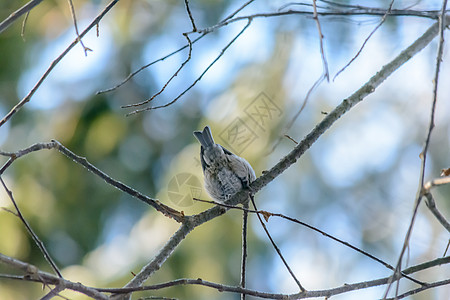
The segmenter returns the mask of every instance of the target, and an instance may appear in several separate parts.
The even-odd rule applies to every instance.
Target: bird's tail
[[[212,136],[209,126],[205,126],[205,127],[202,132],[198,131],[194,131],[194,135],[203,147],[206,148],[213,146],[215,143]]]

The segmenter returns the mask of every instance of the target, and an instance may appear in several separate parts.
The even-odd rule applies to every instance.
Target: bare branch
[[[449,285],[450,283],[450,279],[446,279],[448,280],[444,280],[431,283],[421,287],[404,293],[400,295],[398,295],[394,298],[389,298],[386,300],[393,300],[402,299],[409,296],[413,295],[418,294],[418,293],[428,289],[434,288],[445,285]]]
[[[158,62],[163,61],[168,58],[181,51],[191,46],[208,34],[210,32],[205,32],[198,37],[192,41],[191,45],[189,45],[189,43],[182,47],[170,53],[165,56],[160,58],[145,65],[135,71],[131,73],[121,82],[115,86],[114,87],[99,91],[95,94],[99,94],[109,92],[114,90],[118,88],[127,82],[136,75],[145,69]],[[239,12],[251,3],[255,1],[254,0],[250,0],[233,12],[223,20],[220,22],[223,22],[232,18]]]
[[[60,296],[60,297],[62,296],[58,294],[65,289],[64,285],[62,284],[58,284],[58,285],[43,297],[39,300],[49,300],[56,296]],[[67,299],[66,297],[62,297],[63,299]]]
[[[28,222],[23,215],[20,210],[15,200],[14,199],[12,192],[8,189],[2,177],[0,175],[0,182],[2,183],[3,187],[8,195],[15,208],[17,213],[17,217],[19,218],[26,228],[33,240],[40,250],[46,260],[58,276],[58,277],[63,278],[63,277],[59,269],[54,261],[51,257],[43,243],[34,232]]]
[[[374,92],[376,88],[398,68],[426,46],[439,33],[439,27],[436,23],[428,29],[425,33],[391,62],[386,65],[363,86],[333,110],[286,156],[277,164],[251,184],[249,190],[243,190],[231,198],[227,204],[234,205],[242,203],[249,197],[249,191],[253,195],[295,163],[311,146],[315,141],[343,115],[368,95]],[[181,223],[180,228],[160,250],[154,258],[128,283],[127,287],[135,289],[140,286],[153,274],[158,270],[186,236],[197,226],[225,213],[226,209],[217,206],[199,214],[185,217],[182,213],[165,206],[158,201],[142,195],[146,201],[138,197],[138,192],[113,179],[92,165],[84,158],[76,155],[56,141],[52,141],[51,148],[55,148],[66,156],[85,167],[91,172],[103,179],[108,183],[129,194],[148,203],[163,213],[172,217]],[[323,297],[357,289],[368,287],[367,281],[353,285],[347,285],[334,289],[322,291],[306,291],[293,295],[288,295],[293,299],[305,297]],[[17,153],[11,153],[1,152],[0,154],[10,157],[8,161],[1,169],[3,173],[17,157]],[[374,286],[389,283],[390,279],[389,277],[368,282]],[[398,279],[401,275],[408,274],[406,269],[403,274],[395,272],[391,278]],[[234,287],[241,293],[247,293],[248,290],[238,287]],[[116,292],[127,294],[135,290],[123,290]],[[248,23],[241,33],[250,25],[252,18],[250,18]],[[120,298],[127,297],[127,295],[116,296]],[[3,123],[10,119],[5,117]],[[227,49],[223,48],[221,55]],[[282,297],[286,298],[286,295],[281,295]]]
[[[72,0],[68,0],[69,5],[71,12],[72,18],[74,23],[74,27],[76,32],[77,37],[84,50],[85,56],[87,56],[87,52],[90,51],[92,51],[93,50],[85,46],[83,42],[79,33],[76,17],[75,10]]]
[[[31,0],[26,4],[19,9],[14,12],[10,14],[10,16],[0,23],[0,33],[1,33],[7,28],[15,21],[19,18],[24,14],[28,14],[33,8],[42,2],[42,0]]]
[[[186,9],[187,12],[192,25],[192,31],[194,32],[198,31],[197,30],[194,19],[190,10],[189,4],[189,0],[184,0],[185,5]]]
[[[316,22],[317,27],[319,36],[320,50],[321,55],[322,59],[323,69],[323,75],[329,82],[329,72],[328,65],[324,49],[323,42],[323,35],[317,11],[316,0],[312,0],[313,10],[313,18]]]
[[[231,19],[238,13],[244,9],[246,7],[255,1],[256,0],[250,0],[246,2],[233,12],[223,19],[220,23],[224,22]]]
[[[141,109],[136,110],[126,115],[131,115],[139,113],[145,111],[158,109],[167,107],[173,104],[177,101],[187,92],[195,86],[203,77],[209,70],[223,55],[234,42],[247,30],[250,25],[253,19],[249,19],[248,22],[242,30],[223,48],[219,54],[206,68],[194,82],[187,88],[183,91],[176,97],[173,100],[166,104],[158,106],[153,106]]]
[[[252,194],[254,194],[270,182],[298,160],[326,130],[332,126],[338,119],[358,103],[362,101],[365,97],[374,92],[379,85],[412,57],[419,52],[429,44],[439,32],[438,23],[435,23],[420,37],[390,62],[384,66],[365,84],[348,98],[343,100],[341,104],[337,106],[334,110],[327,114],[321,122],[288,154],[283,158],[273,167],[250,185]]]
[[[282,11],[259,13],[235,17],[218,23],[215,25],[202,29],[198,29],[198,32],[207,33],[211,32],[235,22],[251,19],[264,18],[278,17],[292,15],[302,15],[310,17],[313,17],[313,12],[305,10],[288,10],[286,11]],[[383,16],[387,13],[385,9],[370,8],[366,7],[362,7],[359,9],[339,10],[323,11],[317,11],[317,15],[326,17],[339,16]],[[440,11],[432,10],[427,10],[423,11],[408,9],[392,9],[389,16],[411,16],[423,18],[427,18],[437,20],[440,14]]]
[[[268,230],[259,213],[256,213],[261,225],[263,228],[266,234],[273,246],[278,255],[287,269],[291,276],[294,280],[301,291],[303,292],[307,291],[305,289],[297,278],[282,254],[281,251],[276,244],[270,234]],[[251,197],[251,201],[254,208],[257,212],[256,202],[255,204],[254,197]]]
[[[179,279],[163,283],[153,285],[138,287],[116,288],[94,288],[85,286],[80,283],[74,283],[68,280],[61,279],[53,275],[39,270],[34,266],[4,255],[0,253],[0,263],[7,264],[28,274],[23,276],[4,274],[0,274],[0,278],[37,282],[41,282],[46,284],[57,285],[62,282],[66,289],[77,291],[95,299],[109,299],[102,293],[123,294],[127,294],[138,291],[157,290],[180,285],[199,285],[212,288],[222,292],[223,291],[249,295],[261,298],[276,299],[300,299],[316,297],[328,297],[352,291],[383,285],[388,283],[389,277],[382,278],[369,281],[348,284],[335,288],[324,290],[307,291],[292,295],[268,293],[206,281],[201,279]],[[440,258],[405,269],[404,272],[409,275],[434,267],[450,263],[450,256],[446,257]],[[435,282],[416,290],[416,294],[430,286],[437,286],[447,284],[443,282]]]
[[[135,71],[129,74],[124,80],[117,84],[113,87],[103,90],[97,91],[96,94],[100,94],[110,92],[120,87],[130,80],[132,78],[145,69],[156,63],[163,61],[168,58],[176,54],[189,47],[193,47],[191,46],[206,35],[207,34],[202,34],[191,42],[191,44],[189,44],[189,43],[182,47],[170,53],[165,56],[160,58],[145,65],[141,67]]]
[[[27,12],[25,15],[24,19],[22,23],[21,34],[22,40],[25,41],[25,30],[27,22],[30,12]]]
[[[427,201],[425,201],[426,205],[436,218],[446,230],[450,233],[450,224],[446,219],[440,212],[437,208],[433,197],[431,193],[430,192],[426,192],[424,196],[426,197]]]
[[[387,268],[394,271],[395,269],[393,266],[371,254],[357,247],[326,232],[306,223],[299,220],[280,213],[276,213],[260,210],[252,210],[244,208],[237,206],[229,205],[212,201],[205,200],[194,198],[194,200],[202,202],[209,203],[232,209],[244,210],[244,212],[260,214],[268,221],[272,217],[278,217],[300,225],[312,230],[343,245],[352,249],[377,262],[381,264]],[[423,285],[427,284],[410,277],[402,272],[401,275],[418,284]]]
[[[417,195],[414,204],[413,214],[406,234],[404,240],[403,246],[400,253],[394,274],[400,273],[404,254],[408,246],[418,209],[425,192],[424,187],[424,182],[427,153],[431,137],[432,131],[435,125],[434,122],[437,99],[437,93],[439,78],[440,67],[442,59],[445,26],[449,21],[445,14],[446,10],[447,0],[444,0],[442,6],[441,15],[437,24],[437,30],[440,36],[437,56],[433,91],[433,95],[430,120],[427,135],[423,149],[420,155],[422,160],[419,178],[419,185]],[[390,281],[383,298],[386,299],[392,283]],[[397,282],[396,297],[398,294],[399,282]]]
[[[119,181],[114,179],[90,163],[86,158],[76,155],[55,139],[48,143],[37,143],[27,148],[13,153],[0,151],[0,155],[11,157],[0,170],[0,176],[11,165],[14,160],[29,153],[43,149],[56,149],[61,153],[76,163],[81,165],[87,169],[90,172],[102,178],[105,182],[130,195],[150,205],[158,211],[162,213],[166,216],[172,218],[178,222],[182,221],[184,217],[183,213],[176,210],[166,205],[155,199],[149,197],[126,185]]]
[[[388,15],[391,13],[393,4],[395,0],[392,0],[388,8],[378,24],[372,31],[369,35],[365,40],[360,48],[354,57],[341,69],[337,72],[333,79],[334,80],[335,80],[337,76],[341,73],[349,66],[353,63],[360,54],[369,40],[373,35],[382,25],[385,21]]]
[[[350,284],[345,284],[342,286],[325,290],[321,290],[305,291],[300,293],[287,295],[283,294],[268,293],[232,286],[211,282],[200,279],[179,279],[163,283],[140,287],[114,288],[96,289],[100,292],[120,294],[126,294],[137,291],[158,290],[174,286],[183,285],[199,285],[212,288],[222,292],[244,293],[256,297],[270,299],[299,299],[325,297],[330,297],[352,291],[366,289],[372,287],[383,285],[388,283],[390,277],[385,277],[383,278]],[[404,272],[408,275],[437,266],[450,263],[450,255],[449,257],[439,258],[432,261],[405,269]],[[438,285],[449,284],[442,282],[434,283],[432,285]],[[425,288],[429,285],[422,287]]]
[[[0,150],[0,155],[2,156],[6,156],[10,157],[8,161],[0,168],[0,177],[8,167],[17,159],[27,154],[44,149],[51,149],[55,148],[55,144],[52,142],[48,142],[50,143],[38,143],[34,144],[27,148],[20,150],[16,152],[5,152]]]
[[[179,73],[190,60],[191,59],[192,49],[192,43],[188,35],[189,34],[183,34],[187,40],[188,42],[189,50],[188,55],[186,59],[164,85],[160,90],[160,91],[155,94],[150,98],[144,101],[134,104],[132,104],[121,106],[121,108],[125,108],[141,106],[146,104],[150,102],[156,97],[160,95],[166,88],[169,84]]]
[[[98,24],[103,17],[110,11],[119,0],[112,0],[105,8],[86,28],[58,57],[53,61],[35,85],[24,98],[11,109],[0,122],[0,127],[3,125],[17,112],[28,102],[29,102],[34,94],[54,68],[63,58],[80,40],[83,37],[94,27]]]
[[[129,281],[125,287],[136,287],[140,286],[155,272],[160,269],[162,265],[173,252],[175,249],[187,235],[196,225],[191,222],[187,222],[187,217],[180,227],[172,236],[155,257],[154,259],[145,266],[142,269],[138,274]],[[111,299],[127,299],[130,295],[118,295],[116,296],[112,296]]]
[[[246,285],[246,273],[247,251],[247,241],[248,213],[248,201],[243,204],[244,210],[243,210],[242,231],[242,246],[241,267],[241,276],[240,287],[245,289]],[[241,300],[245,300],[246,298],[246,294],[242,292],[241,296]]]
[[[312,94],[320,85],[324,80],[326,77],[325,78],[325,73],[322,73],[320,77],[318,79],[311,87],[308,91],[304,99],[300,108],[294,116],[287,124],[284,129],[286,133],[281,135],[278,139],[274,144],[272,148],[266,155],[272,154],[281,142],[284,136],[286,136],[288,131],[291,129],[295,122],[303,111],[307,104],[309,99]],[[298,143],[294,141],[292,137],[289,136],[288,138],[298,144]]]
[[[10,257],[0,253],[0,263],[7,265],[13,268],[21,271],[26,274],[22,276],[12,275],[0,275],[0,278],[4,278],[36,282],[40,282],[46,285],[64,286],[67,289],[73,290],[84,294],[94,299],[103,300],[107,300],[108,297],[94,288],[86,286],[78,282],[76,283],[56,276],[40,270],[35,266]]]

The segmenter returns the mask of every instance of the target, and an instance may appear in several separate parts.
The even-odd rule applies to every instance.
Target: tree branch
[[[387,18],[387,16],[391,13],[393,4],[395,0],[391,0],[391,2],[388,8],[385,13],[382,17],[380,21],[377,25],[367,37],[364,41],[360,48],[357,52],[347,64],[337,72],[333,79],[333,80],[349,66],[353,63],[361,53],[367,43],[373,35],[383,24]]]
[[[62,60],[64,56],[68,54],[71,49],[95,26],[99,23],[102,18],[110,11],[119,0],[112,0],[105,8],[86,28],[55,60],[54,59],[50,65],[34,86],[25,97],[12,108],[3,118],[0,122],[0,127],[3,125],[16,113],[28,102],[32,99],[31,98],[47,77],[58,63]]]
[[[324,231],[318,228],[308,224],[299,220],[280,213],[277,213],[260,210],[251,210],[244,207],[229,205],[212,201],[204,200],[195,198],[196,201],[204,202],[222,206],[227,208],[234,209],[243,210],[244,212],[260,214],[265,218],[267,223],[271,217],[278,217],[300,225],[321,234],[325,237],[333,240],[351,249],[356,251],[373,260],[379,263],[389,269],[394,271],[395,269],[393,266],[369,253],[355,246]],[[409,276],[402,272],[402,276],[420,285],[426,285],[426,283],[421,282]]]
[[[439,33],[439,44],[437,53],[435,74],[434,81],[431,113],[428,130],[424,146],[420,156],[422,160],[421,163],[421,167],[419,177],[419,182],[418,191],[415,199],[413,212],[409,226],[405,236],[404,241],[398,260],[394,274],[398,274],[400,272],[404,254],[409,244],[410,238],[417,214],[420,203],[426,190],[424,189],[426,160],[432,131],[434,127],[435,112],[437,100],[437,93],[439,78],[440,67],[442,59],[444,39],[444,31],[446,26],[450,21],[445,15],[447,0],[444,0],[442,5],[441,14],[438,22],[432,26],[436,26],[436,34]],[[392,282],[390,282],[384,295],[383,299],[387,298]],[[398,295],[399,283],[397,281],[396,296]]]
[[[158,109],[167,107],[173,104],[177,101],[186,93],[196,85],[203,77],[209,70],[223,55],[234,42],[247,30],[253,20],[249,18],[247,23],[241,31],[223,48],[219,54],[205,69],[197,78],[194,82],[185,89],[176,97],[171,101],[165,104],[157,106],[152,106],[140,109],[135,110],[127,114],[127,116],[143,112],[145,111]],[[143,101],[146,103],[149,101]]]
[[[61,153],[76,163],[81,165],[87,169],[90,172],[101,178],[107,183],[128,194],[148,204],[166,216],[172,218],[178,222],[182,221],[184,217],[184,214],[166,205],[155,199],[149,197],[126,185],[119,181],[114,179],[93,165],[84,157],[79,156],[75,154],[56,140],[52,140],[51,142],[34,144],[28,148],[20,150],[16,152],[8,152],[0,151],[0,155],[10,157],[8,161],[0,169],[0,175],[18,158],[35,151],[38,151],[44,149],[56,149]]]
[[[276,244],[270,234],[259,213],[257,212],[256,214],[260,223],[264,230],[271,243],[280,258],[291,276],[294,280],[297,285],[302,292],[306,291],[306,290],[301,284],[285,259],[281,252],[281,251]],[[253,206],[256,211],[258,211],[254,199],[254,197],[251,197],[251,201]]]
[[[157,290],[180,285],[199,285],[215,289],[221,292],[244,293],[251,296],[269,299],[299,299],[325,297],[330,297],[352,291],[365,289],[386,284],[389,282],[390,276],[378,279],[350,284],[345,284],[339,287],[322,290],[318,290],[306,291],[295,294],[283,294],[269,293],[248,289],[244,289],[240,287],[232,286],[206,281],[202,279],[180,279],[158,284],[139,287],[115,288],[102,288],[96,289],[100,292],[119,294],[127,294],[138,291]],[[450,256],[440,258],[408,268],[404,270],[405,274],[411,275],[411,274],[437,266],[450,263]],[[418,292],[424,290],[431,285],[439,286],[438,285],[450,284],[447,279],[446,281],[433,283],[415,290]]]
[[[17,279],[21,280],[28,281],[40,282],[47,285],[53,285],[57,286],[61,285],[68,289],[76,291],[84,294],[94,299],[103,300],[107,300],[108,297],[94,288],[85,286],[80,283],[76,283],[66,279],[60,278],[56,276],[40,270],[35,266],[10,257],[0,253],[0,263],[7,265],[21,271],[26,274],[22,276],[16,276],[4,275],[0,277],[12,279]]]
[[[0,33],[1,33],[5,30],[15,21],[23,15],[28,13],[36,6],[42,2],[42,0],[31,0],[26,4],[19,9],[14,12],[10,14],[10,16],[0,23]]]
[[[2,177],[0,175],[0,181],[9,197],[15,208],[17,213],[16,215],[21,221],[24,225],[30,235],[37,246],[39,248],[45,259],[49,264],[54,271],[58,276],[58,277],[63,278],[63,277],[59,269],[47,250],[44,244],[38,237],[34,232],[28,222],[23,215],[20,210],[14,198],[12,193],[8,188],[5,183]]]
[[[435,23],[420,37],[390,62],[382,67],[380,71],[375,74],[370,80],[348,98],[343,100],[341,104],[328,114],[325,117],[295,148],[268,171],[254,181],[250,186],[253,195],[260,190],[298,160],[326,130],[332,126],[336,121],[353,107],[374,91],[383,81],[391,75],[401,66],[429,44],[439,32],[438,23]]]
[[[440,212],[437,208],[433,197],[431,193],[430,192],[426,192],[424,196],[425,196],[427,200],[426,203],[427,206],[432,213],[445,229],[450,233],[450,224],[446,219]]]
[[[241,274],[240,287],[245,289],[246,285],[246,277],[247,257],[248,253],[247,252],[248,248],[247,243],[248,221],[248,201],[244,203],[243,202],[244,211],[243,209],[242,230],[242,243],[241,264]],[[241,300],[245,300],[246,298],[246,294],[242,292],[241,296]]]

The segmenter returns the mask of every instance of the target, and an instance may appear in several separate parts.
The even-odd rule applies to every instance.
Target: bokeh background
[[[323,72],[316,23],[312,18],[298,15],[254,19],[251,25],[190,91],[169,107],[130,116],[121,106],[142,101],[159,91],[186,58],[187,49],[147,68],[118,89],[98,96],[95,92],[117,85],[131,72],[178,49],[187,43],[182,33],[192,30],[183,1],[120,1],[100,23],[98,37],[95,28],[82,39],[91,50],[86,57],[79,44],[61,61],[32,98],[0,131],[0,150],[16,151],[35,143],[56,139],[114,178],[187,214],[198,213],[211,205],[191,201],[191,195],[207,199],[198,158],[199,146],[191,133],[209,123],[218,142],[227,143],[226,129],[239,121],[252,131],[252,140],[235,151],[250,161],[259,177],[296,145],[284,136],[287,125],[300,108],[308,91]],[[410,220],[419,178],[420,154],[429,122],[437,45],[436,39],[340,120],[312,146],[299,161],[255,196],[260,209],[287,214],[321,229],[395,265]],[[177,228],[177,224],[135,199],[115,189],[54,150],[43,150],[18,159],[3,176],[25,216],[69,280],[99,287],[121,287],[149,261]],[[298,142],[331,110],[422,34],[435,21],[416,17],[390,17],[373,36],[355,62],[333,80],[333,76],[350,60],[379,21],[379,16],[320,17],[331,80],[322,83],[311,95],[305,108],[287,134]],[[0,34],[0,113],[2,117],[31,89],[49,65],[76,36],[67,1],[48,1],[35,7],[28,18],[23,39],[20,34],[22,19]],[[391,271],[356,252],[301,226],[271,217],[268,227],[298,278],[308,290],[328,288],[390,275]],[[180,278],[198,278],[230,285],[239,283],[241,212],[230,211],[225,215],[195,229],[148,283],[157,283]],[[248,288],[271,292],[295,293],[296,286],[266,237],[254,215],[250,217]],[[154,101],[156,106],[170,102],[194,81],[247,23],[243,20],[218,29],[194,44],[190,62]],[[435,121],[425,179],[438,177],[441,169],[449,167],[450,66],[447,43],[444,51]],[[421,205],[405,260],[405,267],[443,256],[449,236],[425,206]],[[0,209],[0,252],[33,264],[44,270],[51,271],[19,220],[8,212]],[[211,27],[242,5],[243,1],[200,1],[189,1],[198,28]],[[238,299],[238,295],[222,293],[204,287],[186,286],[133,295],[137,298],[150,295],[189,299]],[[0,285],[0,299],[36,299],[45,294],[41,285],[2,279]],[[107,1],[74,1],[79,29],[83,29],[103,9]],[[239,14],[243,15],[277,11],[286,1],[255,1]],[[438,207],[450,219],[450,187],[443,186],[433,190]],[[383,286],[334,297],[338,299],[374,299],[382,297],[384,290]],[[450,267],[441,266],[418,274],[416,278],[429,282],[450,277]],[[414,1],[395,1],[396,8],[439,9],[442,1]],[[450,288],[445,286],[415,295],[409,299],[450,299]],[[273,113],[262,121],[250,118],[249,112],[261,101],[269,104]],[[4,19],[26,1],[2,0],[0,4],[0,19]],[[348,3],[386,8],[391,1],[338,1]],[[4,190],[0,194],[0,207],[13,208]],[[85,299],[81,294],[63,292],[69,299]],[[415,287],[403,279],[402,290]],[[0,266],[2,273],[12,271]]]

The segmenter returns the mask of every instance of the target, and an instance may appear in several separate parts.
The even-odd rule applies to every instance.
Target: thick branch
[[[88,287],[81,284],[61,279],[51,274],[38,270],[35,266],[28,264],[16,259],[11,258],[0,253],[0,263],[6,264],[16,269],[23,271],[27,274],[23,276],[0,274],[0,278],[4,278],[27,281],[40,282],[45,284],[56,285],[62,284],[67,289],[77,291],[95,299],[109,299],[102,293],[125,294],[137,291],[158,290],[174,286],[183,285],[199,285],[212,288],[222,292],[244,293],[250,295],[261,298],[276,299],[300,299],[316,297],[329,297],[335,295],[342,294],[350,291],[359,290],[381,285],[388,283],[390,277],[383,278],[350,284],[344,284],[343,286],[324,290],[314,290],[291,295],[268,293],[206,281],[201,279],[179,279],[172,281],[148,286],[120,288],[98,288]],[[440,258],[405,269],[404,272],[410,275],[429,268],[450,263],[450,256]],[[449,284],[448,280],[441,282],[436,282],[412,291],[417,293],[428,288],[445,284]]]
[[[148,204],[153,207],[158,211],[171,218],[172,218],[178,222],[181,222],[184,216],[183,213],[176,210],[166,205],[155,199],[149,197],[126,185],[119,181],[114,179],[93,165],[85,158],[77,155],[64,146],[56,140],[52,140],[51,142],[43,143],[37,143],[25,149],[20,150],[16,152],[8,152],[0,151],[0,155],[10,157],[8,161],[0,169],[0,175],[18,158],[35,151],[38,151],[44,149],[56,149],[61,153],[75,162],[83,166],[90,172],[102,178],[105,182],[130,195]]]
[[[374,92],[377,87],[396,70],[428,45],[432,41],[439,31],[438,23],[435,23],[420,37],[416,41],[403,51],[393,60],[385,66],[365,84],[352,95],[346,99],[325,117],[295,148],[278,163],[267,172],[265,173],[250,185],[251,190],[253,194],[257,192],[297,161],[327,129],[331,127],[337,120],[358,103],[362,101],[365,97]]]
[[[112,288],[98,289],[98,291],[108,293],[120,293],[124,294],[137,291],[158,290],[174,286],[183,285],[199,285],[212,288],[222,292],[245,293],[245,294],[261,298],[276,299],[298,299],[322,297],[330,297],[352,291],[365,289],[386,284],[389,282],[390,276],[378,279],[350,284],[345,284],[342,286],[325,290],[317,290],[307,291],[291,295],[283,294],[268,293],[254,290],[211,282],[200,279],[179,279],[168,282],[153,285],[138,287],[117,288],[119,289]],[[450,256],[440,258],[405,269],[404,272],[409,275],[413,274],[417,272],[437,266],[450,263]],[[448,280],[443,282],[436,282],[420,288],[418,289],[423,290],[430,286],[436,285],[449,284]]]

